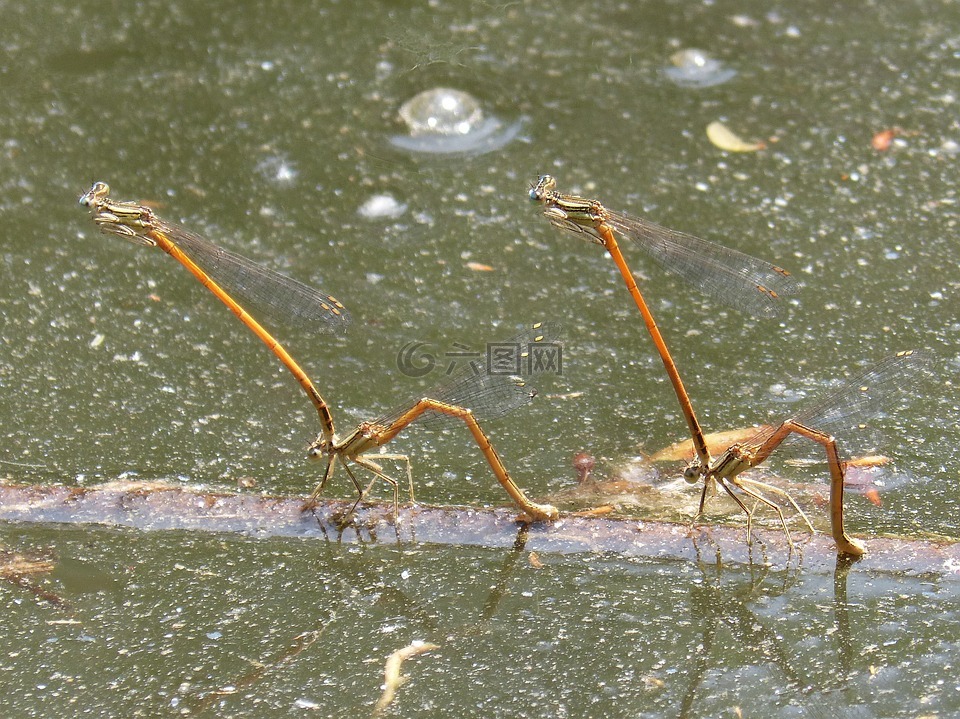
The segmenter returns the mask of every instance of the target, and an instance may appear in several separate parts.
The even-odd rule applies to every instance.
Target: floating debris
[[[373,710],[373,716],[378,716],[391,704],[395,697],[397,689],[409,678],[399,673],[403,661],[413,656],[439,648],[438,645],[418,641],[414,641],[409,645],[392,653],[387,659],[385,665],[383,691],[381,696]]]
[[[731,68],[726,67],[720,62],[701,50],[691,48],[679,51],[670,56],[670,65],[663,69],[663,74],[677,86],[687,88],[705,88],[724,83],[736,76],[737,71]]]
[[[895,127],[878,132],[874,135],[871,141],[871,146],[878,151],[885,151],[889,149],[892,144],[895,137],[900,133],[900,129]]]
[[[508,124],[498,118],[486,115],[479,101],[469,93],[449,88],[434,88],[420,93],[401,106],[399,116],[408,129],[408,134],[391,137],[391,143],[404,150],[421,153],[440,154],[479,154],[501,148],[518,135],[521,125],[520,121]]]
[[[56,567],[55,561],[48,556],[31,556],[0,548],[0,581],[14,585],[30,592],[38,599],[60,608],[68,608],[68,603],[64,598],[44,588],[42,584],[38,583],[34,578],[50,574]]]
[[[490,272],[496,270],[493,266],[473,261],[466,262],[466,266],[469,270],[480,272]]]
[[[287,157],[281,154],[266,156],[258,162],[255,169],[263,177],[267,180],[281,184],[289,184],[296,180],[299,174],[299,171],[294,164],[287,159]]]
[[[707,138],[717,147],[728,152],[754,152],[766,148],[765,142],[747,142],[742,139],[722,123],[718,121],[714,121],[709,124],[706,129]]]
[[[401,216],[407,211],[407,205],[399,201],[389,194],[378,194],[371,197],[358,208],[358,214],[367,219],[375,219],[384,218],[393,219]]]
[[[576,472],[578,484],[582,484],[592,479],[591,473],[595,466],[595,458],[587,452],[577,452],[573,458],[573,466]]]
[[[871,141],[871,145],[873,149],[882,152],[887,151],[892,145],[896,137],[901,136],[912,136],[918,134],[915,132],[910,132],[906,131],[902,128],[896,126],[880,131],[874,134]]]

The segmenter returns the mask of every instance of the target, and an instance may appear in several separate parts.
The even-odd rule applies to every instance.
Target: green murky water
[[[247,476],[267,492],[305,492],[317,478],[301,452],[317,430],[310,406],[272,358],[170,258],[98,235],[75,200],[95,179],[109,181],[117,198],[149,200],[159,212],[261,262],[323,288],[347,303],[356,321],[345,339],[280,332],[334,408],[341,430],[417,394],[422,386],[397,370],[397,354],[409,341],[427,341],[438,354],[508,336],[530,321],[549,319],[565,325],[564,375],[544,380],[535,403],[488,428],[503,459],[533,496],[546,497],[573,484],[572,453],[594,454],[600,476],[683,435],[678,410],[619,279],[600,249],[550,228],[526,199],[528,182],[549,171],[563,187],[789,267],[806,283],[778,321],[755,320],[704,300],[627,248],[708,430],[715,431],[784,415],[786,390],[812,393],[861,364],[909,347],[930,347],[941,357],[940,374],[875,422],[895,463],[881,509],[853,497],[848,522],[855,533],[958,532],[957,309],[957,10],[935,3],[900,3],[862,7],[687,4],[363,4],[144,3],[117,9],[81,2],[35,6],[3,3],[0,303],[0,472],[15,482],[91,483],[127,476],[231,487]],[[61,609],[9,585],[0,679],[12,715],[77,714],[92,706],[114,714],[203,711],[252,716],[369,711],[378,696],[384,656],[417,638],[442,645],[403,668],[415,678],[398,693],[397,715],[678,716],[881,716],[950,715],[960,707],[950,668],[958,658],[955,581],[850,575],[845,605],[825,577],[642,562],[610,556],[542,557],[543,570],[504,550],[332,545],[202,536],[7,526],[2,541],[12,550],[49,552],[58,562],[48,586],[70,604]],[[416,154],[395,146],[402,103],[437,85],[469,91],[517,137],[495,150],[473,155]],[[413,457],[420,499],[434,503],[493,504],[505,499],[464,431],[412,432],[395,446]],[[701,89],[677,87],[660,72],[676,48],[701,47],[738,73],[727,83]],[[709,144],[703,128],[717,118],[748,139],[777,139],[762,153],[730,156]],[[399,217],[366,218],[358,209],[384,193],[407,207]],[[895,126],[904,131],[886,153],[870,148],[874,133]],[[233,693],[209,694],[244,682],[258,661],[271,668]],[[803,482],[825,474],[820,464],[795,472]],[[289,650],[302,632],[317,632],[301,652]]]

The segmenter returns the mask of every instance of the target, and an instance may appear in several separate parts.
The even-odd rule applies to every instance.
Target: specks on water
[[[781,397],[785,396],[788,388],[785,384],[781,383],[774,383],[769,386],[768,391],[771,396],[776,397]]]
[[[407,205],[400,202],[391,195],[386,193],[373,195],[362,204],[358,210],[359,215],[367,219],[375,219],[384,218],[393,219],[401,216],[407,211]]]
[[[380,60],[376,65],[375,71],[377,80],[382,81],[386,79],[392,75],[394,71],[394,67],[393,64],[385,60]]]
[[[939,149],[940,153],[948,155],[955,155],[960,154],[960,143],[952,139],[946,139],[941,144]]]
[[[299,174],[299,169],[284,156],[280,155],[271,155],[260,160],[256,167],[256,171],[262,176],[269,181],[281,184],[288,184],[293,182]]]

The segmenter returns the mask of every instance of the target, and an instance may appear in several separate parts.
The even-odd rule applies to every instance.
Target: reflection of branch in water
[[[701,564],[704,581],[691,589],[691,605],[698,614],[695,621],[702,627],[701,640],[695,654],[695,661],[689,673],[690,682],[681,702],[679,717],[693,716],[693,707],[699,689],[712,664],[713,651],[720,623],[727,625],[736,644],[751,648],[780,669],[786,680],[786,686],[805,696],[827,696],[830,691],[845,686],[854,659],[854,644],[851,636],[847,598],[847,579],[855,558],[837,556],[834,578],[834,602],[838,671],[830,674],[833,681],[815,686],[797,669],[798,663],[792,660],[783,646],[783,642],[776,632],[766,627],[748,605],[755,599],[781,596],[796,583],[800,575],[799,562],[793,571],[785,572],[783,584],[775,589],[761,591],[770,572],[769,567],[762,567],[758,576],[754,574],[755,565],[751,565],[751,579],[749,583],[727,587],[721,585],[722,567],[718,551],[714,577],[706,576],[706,565]],[[849,716],[842,711],[838,713],[825,712],[823,716]]]
[[[349,587],[363,596],[376,596],[375,606],[382,611],[399,615],[414,620],[427,632],[432,633],[438,631],[439,627],[435,617],[423,604],[395,586],[386,583],[383,574],[377,569],[371,570],[369,562],[355,561],[357,555],[333,550],[341,541],[344,527],[339,527],[336,539],[324,543],[324,564],[332,568],[335,575],[343,586]],[[368,523],[367,535],[374,544],[376,536],[376,524]],[[364,513],[361,511],[354,514],[349,523],[351,527],[358,528],[362,522],[358,517]],[[325,537],[329,538],[323,521],[318,521],[319,525]],[[358,529],[356,536],[359,542],[362,535]],[[398,544],[401,551],[403,547],[398,538]]]
[[[423,604],[395,586],[385,584],[382,574],[369,572],[365,563],[348,563],[342,553],[332,552],[326,560],[343,582],[364,594],[375,593],[377,597],[376,606],[382,611],[412,619],[419,624],[428,635],[435,635],[443,631],[456,644],[459,640],[478,635],[495,615],[503,598],[509,593],[507,587],[514,574],[519,560],[526,554],[525,549],[529,534],[529,524],[521,523],[512,546],[508,551],[497,573],[497,579],[486,599],[476,621],[464,631],[444,629],[437,621],[434,614]],[[385,668],[383,693],[373,711],[373,717],[379,716],[393,701],[397,690],[407,678],[400,675],[400,664],[411,656],[438,648],[436,644],[414,642],[389,656]]]
[[[47,558],[31,558],[26,555],[5,550],[0,550],[0,580],[4,581],[27,591],[40,600],[62,609],[69,608],[69,603],[62,597],[40,586],[33,578],[38,576],[48,574],[54,570],[56,566],[55,562]]]
[[[328,556],[326,561],[336,569],[338,576],[349,579],[349,585],[365,594],[373,593],[377,595],[376,606],[382,611],[411,619],[430,635],[446,630],[438,623],[435,613],[421,602],[395,586],[385,584],[381,573],[369,574],[365,564],[348,564],[340,554]],[[525,547],[529,533],[529,525],[521,524],[513,546],[509,549],[497,574],[497,578],[484,603],[476,622],[463,633],[467,636],[474,636],[482,632],[487,623],[494,617],[503,598],[509,594],[507,587],[515,572],[516,565],[525,552]]]
[[[682,719],[691,716],[694,701],[697,695],[697,691],[710,665],[713,641],[717,631],[716,622],[711,622],[703,626],[700,645],[697,647],[694,665],[688,673],[690,684],[682,699],[678,716]]]
[[[705,542],[709,545],[713,545],[715,556],[713,563],[719,574],[724,567],[724,547],[727,552],[728,564],[746,564],[753,577],[759,568],[762,580],[776,566],[781,565],[786,577],[792,577],[788,570],[794,568],[798,575],[803,559],[803,547],[781,540],[782,535],[775,535],[776,542],[764,537],[753,531],[753,543],[744,542],[732,548],[725,543],[722,547],[715,539],[716,526],[691,527],[690,538],[694,548],[697,564],[703,570],[709,563],[704,561],[701,543]]]
[[[252,667],[248,672],[232,682],[205,695],[194,703],[194,710],[199,711],[209,708],[222,697],[234,694],[259,682],[270,672],[286,664],[314,643],[324,632],[329,625],[337,618],[334,614],[322,628],[302,633],[294,637],[291,644],[270,661],[264,663],[257,661],[251,661]]]

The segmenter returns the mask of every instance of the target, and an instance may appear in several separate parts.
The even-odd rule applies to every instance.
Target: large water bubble
[[[421,92],[400,107],[399,114],[409,133],[405,135],[396,135],[391,138],[391,143],[400,148],[412,152],[438,154],[480,154],[501,148],[519,134],[521,124],[519,120],[509,124],[496,117],[486,114],[479,101],[469,93],[454,89],[441,87]]]

